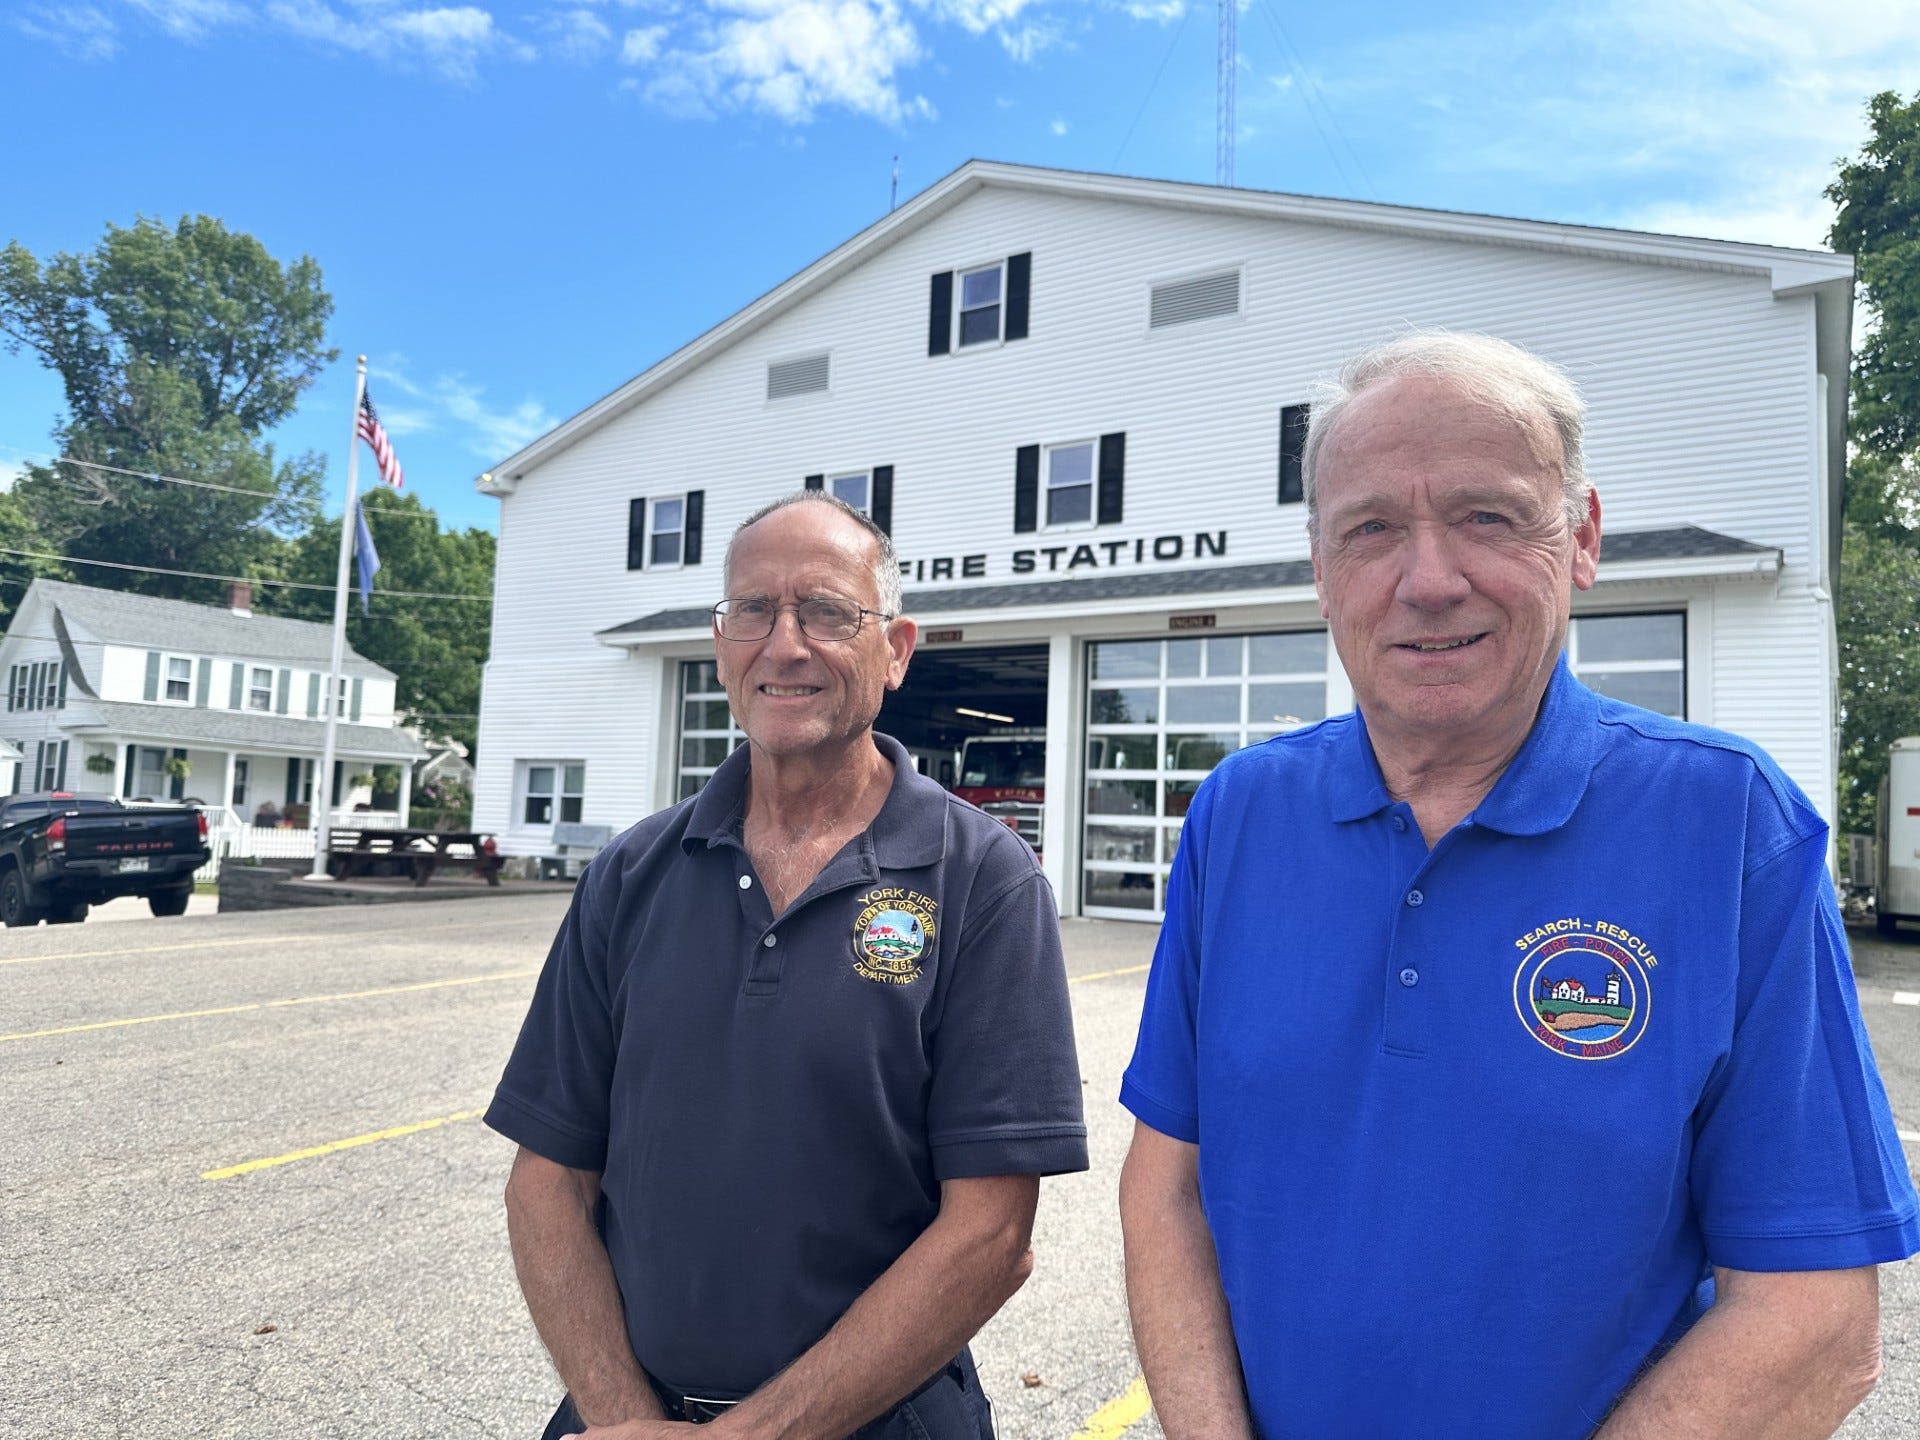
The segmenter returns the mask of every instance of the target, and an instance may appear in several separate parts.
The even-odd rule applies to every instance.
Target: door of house
[[[242,757],[235,757],[233,773],[233,787],[230,799],[230,804],[236,813],[244,816],[249,790],[250,770],[249,759]]]

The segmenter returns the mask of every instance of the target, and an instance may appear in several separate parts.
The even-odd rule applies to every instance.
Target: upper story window
[[[274,700],[274,671],[268,667],[251,667],[249,674],[249,685],[247,693],[247,705],[250,710],[262,712],[271,712]]]
[[[822,491],[868,515],[881,530],[890,535],[893,485],[893,466],[874,466],[871,470],[849,471],[838,474],[814,474],[804,477],[804,487],[809,490]]]
[[[654,497],[637,497],[629,502],[628,570],[666,568],[698,564],[701,557],[704,491],[689,491],[684,494]]]
[[[1049,447],[1046,456],[1046,508],[1045,523],[1047,527],[1083,525],[1091,521],[1093,514],[1095,446],[1091,441]]]
[[[58,660],[16,665],[10,668],[7,689],[7,709],[29,711],[64,707],[65,687],[64,663]]]
[[[193,660],[189,657],[181,656],[165,656],[164,661],[162,699],[169,703],[190,704],[192,699]]]
[[[946,354],[956,348],[1008,342],[1027,338],[1030,303],[1031,252],[1023,252],[985,264],[932,275],[929,314],[928,354]]]
[[[1124,511],[1126,432],[1115,432],[1090,440],[1020,447],[1016,452],[1014,532],[1121,523]]]

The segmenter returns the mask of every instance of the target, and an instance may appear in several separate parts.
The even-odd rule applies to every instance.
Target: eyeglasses
[[[755,641],[771,635],[781,612],[792,611],[803,633],[812,640],[845,641],[854,638],[868,615],[887,622],[897,617],[893,614],[860,607],[850,601],[820,596],[786,607],[761,598],[739,598],[724,600],[712,608],[716,630],[721,638],[736,641]]]

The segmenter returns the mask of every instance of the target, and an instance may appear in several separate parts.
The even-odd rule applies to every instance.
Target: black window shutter
[[[645,553],[646,500],[642,497],[629,500],[629,533],[627,557],[627,570],[644,569]]]
[[[1101,436],[1098,449],[1097,523],[1101,525],[1122,523],[1123,503],[1126,435],[1123,431]]]
[[[1027,533],[1038,529],[1038,490],[1041,448],[1037,445],[1020,446],[1016,453],[1014,533]]]
[[[704,490],[693,490],[686,493],[683,515],[683,564],[691,566],[701,563],[704,501]]]
[[[298,757],[287,761],[287,770],[285,792],[285,805],[290,806],[299,803],[301,770],[303,762]]]
[[[824,474],[815,474],[804,477],[804,488],[809,491],[822,491],[824,487]]]
[[[1305,404],[1284,406],[1281,410],[1277,501],[1281,504],[1298,503],[1304,499],[1302,465],[1311,407]]]
[[[871,517],[876,525],[890,537],[893,494],[893,466],[875,466],[872,472]]]
[[[137,747],[131,744],[126,747],[125,763],[123,773],[123,797],[131,799],[134,793],[137,759]]]
[[[244,700],[243,693],[246,680],[245,665],[241,663],[235,663],[230,666],[230,708],[236,711],[243,709]]]
[[[56,789],[64,791],[68,788],[67,779],[67,771],[69,748],[70,741],[62,739],[59,744],[57,766],[57,778]]]
[[[146,656],[145,677],[143,696],[146,701],[151,702],[158,700],[161,653],[149,651]]]
[[[170,783],[169,794],[170,798],[177,800],[183,799],[185,794],[185,776],[173,776]],[[187,750],[183,748],[173,748],[172,753],[173,757],[184,761],[187,757]]]
[[[953,286],[953,271],[935,273],[931,280],[931,297],[929,321],[928,352],[930,356],[949,353],[951,346]]]
[[[1027,338],[1029,325],[1030,276],[1030,252],[1009,256],[1006,263],[1006,305],[1003,337],[1007,342]]]

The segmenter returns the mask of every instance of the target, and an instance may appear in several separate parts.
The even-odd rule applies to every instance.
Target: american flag
[[[387,484],[397,489],[403,486],[403,470],[395,455],[386,433],[379,420],[369,397],[363,392],[356,429],[357,436],[368,443],[374,452],[381,479]]]

